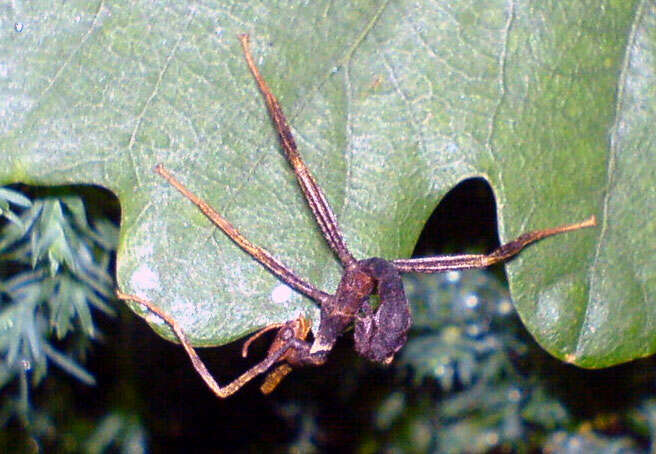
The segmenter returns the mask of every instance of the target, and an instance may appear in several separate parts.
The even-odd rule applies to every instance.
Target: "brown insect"
[[[119,298],[140,303],[165,321],[174,332],[190,358],[195,369],[215,394],[222,398],[231,395],[256,376],[268,372],[261,390],[265,393],[271,392],[293,367],[324,364],[338,338],[349,325],[353,324],[355,347],[358,353],[371,361],[388,364],[405,344],[412,321],[400,274],[409,272],[432,273],[484,267],[508,260],[529,244],[549,236],[596,225],[594,215],[583,222],[527,233],[487,254],[448,255],[423,258],[387,260],[380,258],[356,259],[347,248],[336,218],[324,194],[300,156],[288,124],[277,100],[260,74],[251,54],[248,34],[239,36],[247,64],[260,89],[278,133],[282,147],[325,239],[342,264],[344,273],[335,293],[329,294],[315,287],[301,278],[265,250],[251,243],[231,224],[204,201],[191,192],[159,163],[154,170],[200,209],[207,217],[239,246],[287,285],[317,302],[321,307],[319,328],[313,334],[312,341],[307,340],[311,329],[309,320],[303,317],[284,323],[267,326],[246,341],[242,353],[245,358],[252,342],[267,331],[278,330],[265,358],[229,384],[221,387],[209,372],[176,321],[152,302],[137,296],[116,291]],[[370,304],[369,297],[376,293],[381,301],[375,311]]]

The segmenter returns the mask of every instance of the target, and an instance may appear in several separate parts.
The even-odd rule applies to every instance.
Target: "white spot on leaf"
[[[158,290],[160,287],[159,275],[144,264],[141,264],[133,274],[131,280],[131,287],[136,291],[140,293],[150,290]]]
[[[271,298],[274,303],[279,304],[287,302],[291,298],[292,294],[292,289],[284,284],[278,284],[273,290],[271,294]]]

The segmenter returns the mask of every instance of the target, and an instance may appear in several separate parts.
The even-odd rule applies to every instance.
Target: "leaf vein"
[[[54,76],[46,87],[41,94],[40,97],[42,97],[52,88],[63,72],[68,66],[74,57],[74,56],[78,54],[80,50],[89,38],[92,32],[96,27],[100,14],[103,9],[104,5],[104,1],[101,1],[95,14],[92,22],[89,28],[80,41],[77,47],[70,53],[68,57],[56,72]]]
[[[142,184],[142,183],[132,151],[136,140],[136,136],[141,126],[144,117],[153,100],[157,95],[162,82],[163,78],[171,64],[172,61],[176,54],[185,33],[180,33],[180,34],[173,47],[167,56],[165,61],[158,75],[158,77],[148,98],[145,102],[136,118],[135,124],[130,136],[128,144],[128,155],[131,161],[132,167],[134,171],[138,186]],[[187,23],[184,28],[187,28],[191,22],[195,12],[195,8],[190,8]]]

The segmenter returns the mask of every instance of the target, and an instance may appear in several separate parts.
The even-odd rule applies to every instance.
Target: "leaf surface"
[[[308,281],[332,293],[340,277],[340,268],[324,242],[281,151],[262,100],[242,58],[236,34],[250,32],[256,61],[287,113],[301,151],[336,212],[348,244],[356,256],[408,257],[426,220],[445,193],[463,179],[479,176],[488,180],[496,196],[501,240],[509,240],[524,231],[578,221],[597,214],[600,227],[541,241],[507,266],[511,290],[522,319],[541,345],[556,356],[585,367],[602,367],[649,354],[656,348],[656,276],[655,103],[656,6],[651,1],[478,1],[234,2],[34,2],[13,4],[1,10],[0,51],[0,183],[54,184],[94,183],[113,190],[121,200],[122,220],[117,272],[120,288],[151,299],[179,320],[196,345],[221,345],[265,325],[294,318],[301,311],[316,317],[316,306],[298,295],[278,291],[280,283],[225,237],[195,208],[151,171],[160,162],[217,209],[249,239],[262,246]]]

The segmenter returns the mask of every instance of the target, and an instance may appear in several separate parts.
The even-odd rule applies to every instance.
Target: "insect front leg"
[[[148,300],[135,295],[126,294],[117,289],[116,294],[119,299],[137,302],[162,319],[173,331],[189,357],[194,368],[214,394],[221,398],[225,398],[233,394],[255,377],[268,371],[273,365],[285,359],[292,364],[296,356],[293,353],[293,349],[297,348],[309,350],[309,344],[295,336],[306,336],[309,329],[305,330],[300,317],[298,321],[291,321],[284,324],[277,334],[266,358],[248,370],[231,382],[224,386],[220,386],[209,371],[180,326],[175,319],[161,309],[155,304]]]

